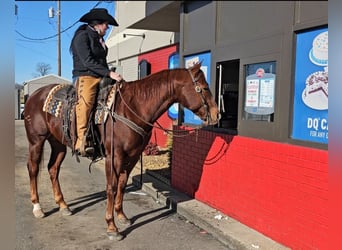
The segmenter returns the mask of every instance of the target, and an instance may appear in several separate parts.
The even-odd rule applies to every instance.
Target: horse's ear
[[[194,63],[194,64],[190,69],[191,71],[198,72],[200,70],[203,60],[202,60],[199,62]]]

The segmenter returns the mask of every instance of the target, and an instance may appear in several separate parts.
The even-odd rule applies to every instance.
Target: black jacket
[[[87,75],[88,76],[101,77],[106,76],[109,72],[109,68],[106,59],[108,51],[108,47],[103,48],[103,47],[100,41],[100,37],[97,32],[92,29],[87,25],[82,28],[77,30],[71,43],[71,50],[73,58],[73,72],[72,70],[73,77],[83,76]]]

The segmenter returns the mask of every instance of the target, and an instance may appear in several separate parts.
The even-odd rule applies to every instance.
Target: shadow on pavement
[[[167,204],[166,206],[153,210],[136,215],[131,218],[131,220],[133,224],[121,232],[125,237],[131,233],[131,232],[140,227],[152,222],[160,219],[164,219],[171,215],[175,213],[176,212],[168,208]],[[163,210],[167,210],[163,212],[162,213],[155,216],[147,219],[138,223],[134,224],[136,220],[145,216],[158,212],[163,211]]]

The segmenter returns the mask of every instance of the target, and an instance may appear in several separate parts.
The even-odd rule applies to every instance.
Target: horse
[[[105,220],[107,224],[107,234],[110,239],[122,240],[124,236],[118,229],[114,221],[115,212],[119,222],[126,225],[132,225],[123,210],[123,198],[129,175],[139,159],[141,154],[150,140],[153,125],[164,112],[174,103],[179,103],[201,118],[204,126],[217,124],[220,116],[216,102],[210,90],[201,67],[201,63],[197,63],[188,68],[165,69],[139,80],[123,82],[118,90],[119,94],[115,99],[115,105],[111,106],[108,119],[103,124],[95,126],[104,126],[105,130],[99,128],[105,154],[106,198]],[[63,131],[61,119],[43,111],[43,105],[50,91],[57,84],[49,84],[38,89],[27,99],[24,112],[24,123],[29,146],[27,165],[30,182],[31,201],[33,206],[33,213],[36,218],[41,218],[45,216],[41,207],[38,193],[37,178],[45,141],[47,140],[51,147],[51,151],[48,168],[55,201],[63,215],[73,215],[64,199],[59,180],[60,168],[69,146],[63,138]]]

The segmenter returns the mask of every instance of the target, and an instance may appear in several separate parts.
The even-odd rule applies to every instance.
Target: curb
[[[230,249],[247,250],[255,249],[276,250],[290,249],[260,233],[255,230],[250,228],[234,219],[223,214],[219,211],[201,202],[175,190],[155,177],[148,174],[143,174],[142,179],[144,184],[140,185],[140,175],[131,177],[133,185],[142,188],[140,189],[150,195],[159,204],[166,206],[175,211],[192,223],[205,230]]]

